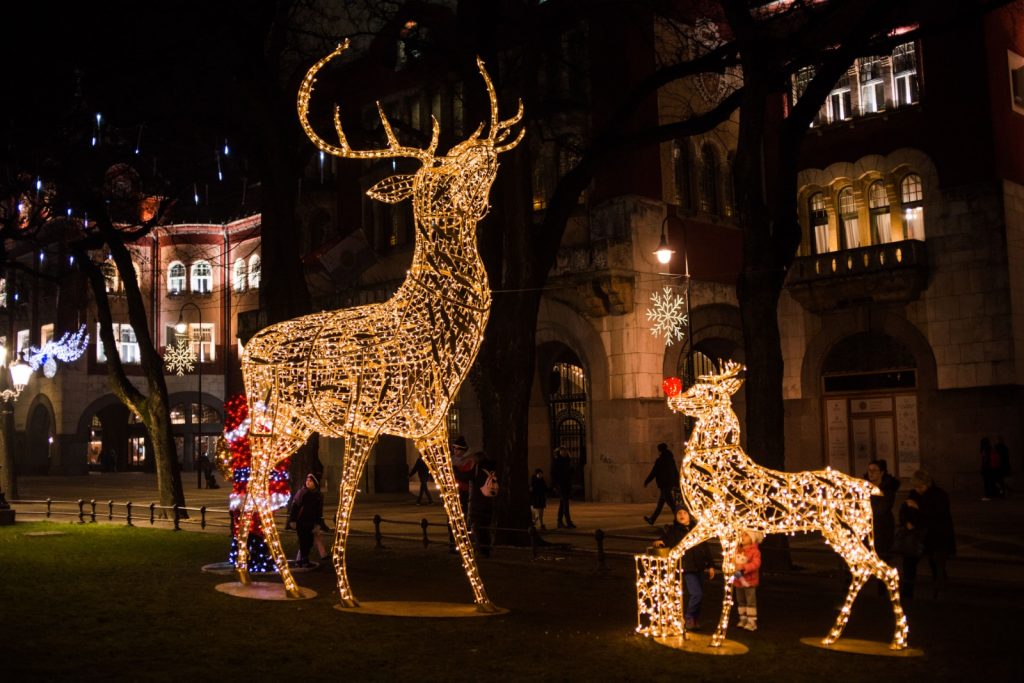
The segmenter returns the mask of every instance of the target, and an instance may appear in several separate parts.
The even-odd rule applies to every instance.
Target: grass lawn
[[[925,658],[883,659],[829,652],[801,645],[800,637],[826,634],[843,591],[838,581],[794,575],[767,576],[759,593],[761,630],[753,634],[733,629],[728,635],[750,647],[747,656],[712,657],[676,652],[633,634],[636,616],[631,564],[620,563],[604,574],[596,573],[593,560],[531,560],[528,554],[499,550],[497,559],[481,561],[481,569],[492,599],[512,612],[501,617],[474,619],[403,619],[338,613],[333,572],[325,568],[298,576],[299,583],[320,593],[308,601],[262,602],[235,598],[216,592],[214,585],[232,578],[201,573],[201,565],[225,560],[228,539],[215,535],[118,526],[37,522],[0,528],[0,668],[6,681],[65,680],[226,681],[237,675],[256,681],[286,678],[326,680],[474,680],[613,681],[744,680],[758,681],[851,680],[958,680],[981,673],[986,681],[1023,680],[1018,616],[1024,599],[996,586],[977,587],[966,596],[921,599],[909,608],[912,645],[925,649]],[[471,601],[457,558],[443,549],[396,542],[391,549],[375,550],[370,541],[353,541],[349,572],[359,599]],[[887,641],[891,633],[891,615],[870,584],[855,606],[848,636]],[[707,594],[703,620],[711,622],[720,604],[720,589],[713,584]],[[62,535],[28,536],[37,531],[60,531]]]

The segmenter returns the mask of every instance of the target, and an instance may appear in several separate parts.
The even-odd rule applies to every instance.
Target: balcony
[[[927,285],[929,273],[926,243],[917,239],[897,242],[796,258],[791,266],[786,283],[787,290],[804,308],[813,313],[821,313],[869,303],[904,303],[916,300]]]

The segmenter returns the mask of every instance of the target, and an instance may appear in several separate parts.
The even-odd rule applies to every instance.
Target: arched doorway
[[[41,475],[49,473],[50,469],[51,452],[53,440],[52,421],[49,409],[41,403],[33,408],[29,416],[26,426],[26,449],[25,458],[19,469],[22,474],[31,475]]]
[[[211,459],[215,451],[216,441],[224,428],[219,410],[207,403],[199,404],[191,402],[172,404],[170,412],[172,426],[179,463],[184,471],[194,471],[199,456],[205,452]]]
[[[585,498],[585,470],[587,463],[586,437],[587,432],[588,381],[586,372],[578,357],[567,347],[562,346],[556,353],[549,369],[547,392],[552,440],[552,450],[561,447],[566,449],[573,464],[573,496]]]
[[[918,371],[915,358],[908,348],[895,338],[876,332],[859,332],[841,339],[829,350],[822,365],[821,378],[826,462],[835,469],[855,475],[863,475],[870,460],[877,458],[886,460],[891,473],[900,476],[907,476],[920,467],[917,410]]]

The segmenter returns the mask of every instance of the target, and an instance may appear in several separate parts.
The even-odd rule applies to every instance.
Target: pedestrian
[[[453,469],[453,475],[457,485],[461,511],[465,517],[468,512],[470,489],[473,480],[475,463],[469,455],[469,449],[465,437],[460,434],[453,438],[450,443],[450,451]]]
[[[668,504],[674,515],[677,509],[676,496],[678,495],[680,474],[674,458],[674,454],[669,449],[666,443],[657,444],[658,456],[649,474],[644,482],[645,488],[653,479],[659,489],[659,498],[655,509],[651,516],[644,516],[645,521],[651,525],[655,523],[665,504]]]
[[[196,463],[197,479],[197,488],[202,490],[202,484],[207,472],[210,462],[208,454],[204,451],[198,458]]]
[[[998,456],[992,448],[989,438],[986,436],[981,439],[979,449],[980,471],[983,481],[983,492],[982,501],[987,502],[998,495],[996,486],[999,467]]]
[[[553,483],[559,495],[559,506],[557,516],[557,528],[576,528],[576,525],[572,522],[570,510],[570,498],[572,490],[573,472],[573,465],[566,448],[560,447],[554,449],[552,469],[551,467]]]
[[[900,509],[899,520],[903,542],[898,544],[904,555],[901,582],[901,595],[906,601],[914,596],[917,566],[922,556],[928,559],[933,581],[933,597],[937,597],[946,580],[946,559],[956,554],[954,530],[948,495],[934,483],[930,474],[923,470],[917,470],[912,477],[912,490]]]
[[[686,602],[684,613],[685,617],[685,629],[695,631],[700,630],[699,616],[703,595],[703,576],[706,571],[709,579],[713,579],[715,574],[711,554],[706,542],[702,542],[684,552],[683,559],[683,573]],[[686,508],[680,506],[676,511],[673,524],[664,526],[659,539],[653,542],[655,548],[673,548],[694,529],[695,522]]]
[[[1011,474],[1010,458],[1008,449],[1001,435],[996,435],[995,442],[993,448],[997,464],[996,480],[997,488],[1001,497],[1005,498],[1008,492],[1008,485],[1007,480]]]
[[[478,553],[484,557],[489,557],[492,543],[490,529],[493,519],[494,501],[498,493],[498,481],[496,464],[482,451],[478,451],[471,456],[474,462],[473,479],[469,501],[470,534]]]
[[[529,492],[533,526],[545,531],[546,527],[544,523],[544,511],[548,494],[548,487],[541,468],[537,468],[533,476],[530,481],[530,487]]]
[[[418,475],[420,486],[416,502],[417,506],[421,506],[423,497],[426,497],[428,506],[434,503],[429,491],[428,484],[430,480],[430,475],[429,470],[422,456],[420,454],[409,472],[410,480],[414,475]]]
[[[323,498],[319,488],[319,479],[311,472],[305,479],[304,486],[296,495],[293,500],[286,528],[295,528],[299,541],[299,551],[297,561],[297,567],[310,567],[309,555],[314,543],[314,527],[323,520]],[[321,547],[321,556],[325,554]]]
[[[740,545],[739,551],[734,560],[736,568],[733,577],[739,615],[738,627],[751,631],[757,631],[757,612],[756,589],[759,584],[759,569],[761,565],[761,555],[758,545],[763,537],[759,532],[748,530],[740,531],[739,541]]]
[[[880,558],[888,562],[887,558],[892,549],[895,536],[895,525],[894,508],[896,493],[900,485],[899,480],[887,471],[887,461],[883,459],[874,459],[869,462],[865,478],[881,490],[881,495],[871,497],[871,503],[873,518],[873,532],[875,549]]]

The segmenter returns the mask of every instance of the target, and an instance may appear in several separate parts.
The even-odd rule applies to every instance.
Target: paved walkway
[[[961,494],[951,497],[959,554],[951,563],[951,576],[1024,583],[1024,493],[1015,493],[1006,499],[987,502]],[[554,544],[569,544],[584,552],[596,552],[595,530],[600,529],[606,534],[605,547],[610,552],[632,553],[641,551],[657,533],[643,521],[643,516],[651,512],[653,504],[573,502],[572,515],[578,528],[571,532],[554,529],[557,504],[547,509],[548,532],[543,537]],[[19,477],[19,500],[96,500],[98,517],[107,513],[106,501],[134,502],[134,516],[148,516],[148,504],[155,500],[156,482],[153,474],[131,472],[67,477]],[[383,518],[382,531],[385,535],[420,536],[419,522],[423,519],[442,525],[447,522],[441,505],[417,506],[413,495],[391,494],[361,494],[356,503],[353,530],[368,533],[373,531],[372,517],[379,515]],[[230,488],[224,484],[218,489],[196,489],[194,477],[186,475],[184,484],[187,506],[197,508],[205,506],[211,509],[208,519],[215,523],[206,530],[223,534],[224,515],[212,510],[226,510]],[[795,563],[810,569],[827,570],[839,568],[841,561],[815,535],[798,535],[790,539]],[[19,520],[38,519],[45,508],[42,504],[15,504]],[[336,498],[334,492],[327,492],[325,518],[332,519]],[[431,537],[436,540],[445,534],[441,529],[431,529]],[[669,523],[671,519],[666,509],[658,523]],[[77,510],[77,506],[62,505],[54,508],[68,511]],[[409,523],[396,526],[395,521]]]

